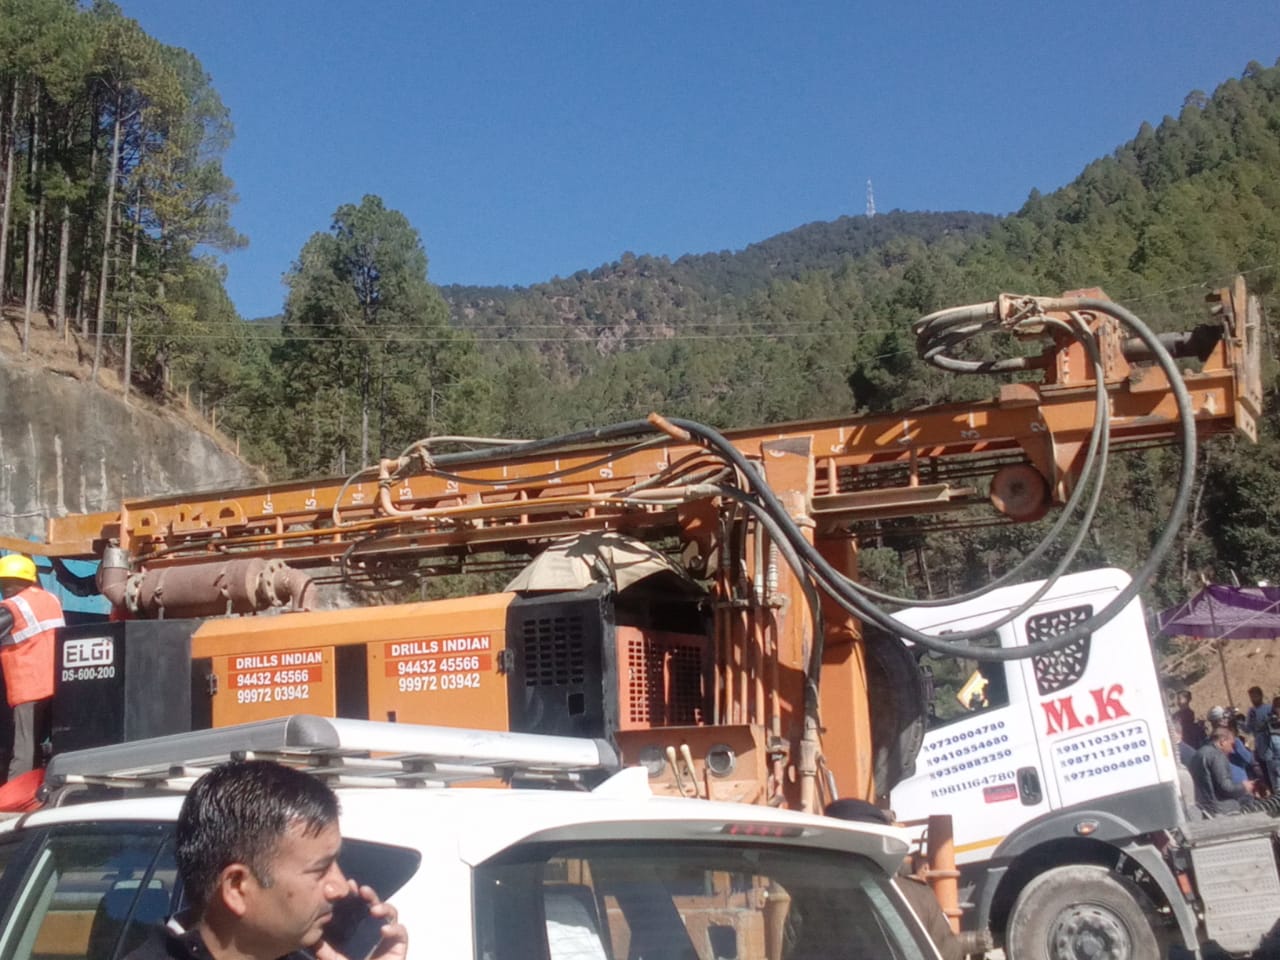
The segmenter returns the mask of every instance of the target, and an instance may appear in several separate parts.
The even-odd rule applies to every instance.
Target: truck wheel
[[[1150,918],[1151,902],[1135,884],[1103,867],[1090,865],[1069,865],[1048,870],[1032,879],[1018,896],[1007,924],[1005,950],[1010,960],[1161,960],[1163,941]]]

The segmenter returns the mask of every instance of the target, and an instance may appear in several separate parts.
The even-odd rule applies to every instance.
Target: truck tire
[[[1151,919],[1151,902],[1134,883],[1104,867],[1091,865],[1068,865],[1047,870],[1030,881],[1016,899],[1006,929],[1005,952],[1009,960],[1162,960],[1164,941]]]

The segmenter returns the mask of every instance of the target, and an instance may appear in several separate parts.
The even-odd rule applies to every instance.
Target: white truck
[[[52,793],[45,809],[0,823],[0,957],[4,960],[120,960],[152,925],[183,907],[183,893],[173,857],[173,828],[185,788],[212,764],[235,754],[265,757],[299,765],[329,779],[341,797],[342,871],[372,885],[396,906],[410,933],[410,955],[438,960],[819,960],[862,957],[937,960],[936,952],[891,880],[908,847],[903,831],[742,804],[653,797],[643,767],[619,769],[613,748],[601,741],[300,716],[58,755],[47,770]]]
[[[1280,926],[1280,881],[1275,854],[1280,821],[1266,812],[1209,819],[1189,819],[1142,607],[1136,599],[1102,629],[1049,656],[953,663],[927,654],[919,657],[926,696],[932,697],[930,720],[914,775],[894,788],[889,801],[898,819],[908,821],[941,811],[952,814],[967,926],[988,931],[1011,959],[1101,957],[1123,960],[1155,960],[1176,944],[1197,956],[1250,953],[1269,945]],[[1034,605],[985,637],[986,645],[1003,648],[1031,646],[1061,634],[1107,604],[1130,580],[1121,570],[1105,569],[1061,577]],[[968,603],[903,611],[900,620],[935,634],[978,628],[1023,605],[1040,583],[1002,588]]]

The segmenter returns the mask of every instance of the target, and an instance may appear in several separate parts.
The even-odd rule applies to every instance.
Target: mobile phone
[[[350,960],[368,960],[382,939],[382,929],[386,919],[371,916],[369,902],[359,895],[352,894],[332,903],[332,919],[324,926],[324,940],[335,950]]]

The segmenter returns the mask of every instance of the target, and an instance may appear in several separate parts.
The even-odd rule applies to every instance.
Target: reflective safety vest
[[[14,618],[11,631],[0,639],[0,668],[3,672],[9,706],[51,698],[54,692],[55,648],[54,629],[65,625],[60,603],[54,595],[34,585],[0,602]]]

